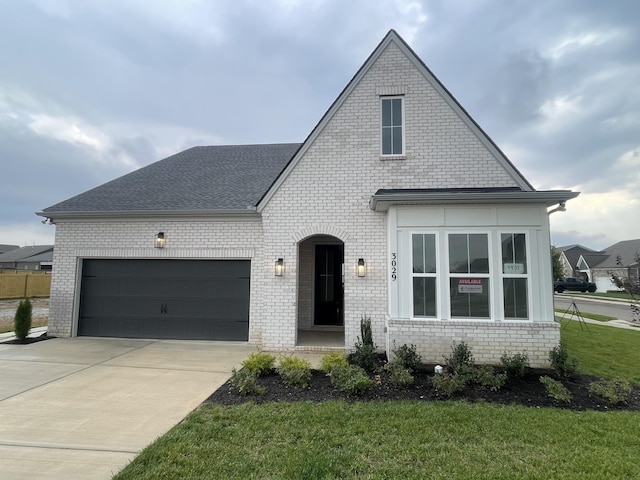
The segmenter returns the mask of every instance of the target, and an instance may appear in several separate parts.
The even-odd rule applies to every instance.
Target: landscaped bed
[[[368,401],[409,400],[423,402],[429,402],[447,400],[463,400],[471,402],[481,402],[520,405],[530,407],[555,407],[576,410],[640,410],[640,387],[631,385],[631,393],[626,403],[613,404],[589,392],[589,386],[599,378],[581,374],[575,374],[567,378],[558,377],[553,370],[528,369],[523,377],[508,380],[501,389],[494,391],[476,384],[468,384],[463,391],[448,397],[438,392],[432,384],[433,366],[424,366],[414,373],[414,384],[405,386],[392,385],[386,376],[381,375],[378,383],[370,390],[358,395],[350,395],[335,388],[325,372],[313,369],[308,388],[301,388],[286,385],[278,374],[272,373],[258,378],[257,384],[267,389],[263,395],[245,395],[240,393],[228,382],[222,386],[208,398],[207,402],[225,405],[236,405],[248,402],[260,404],[272,402],[296,402],[301,401],[322,402],[330,400],[344,400],[349,402]],[[571,396],[570,402],[564,402],[553,399],[548,395],[544,385],[540,381],[540,376],[548,376],[561,382],[568,390]]]

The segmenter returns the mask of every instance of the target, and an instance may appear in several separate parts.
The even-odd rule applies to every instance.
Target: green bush
[[[15,336],[20,340],[24,340],[28,336],[32,323],[32,305],[29,299],[25,299],[20,301],[19,305],[18,305],[14,319]]]
[[[450,397],[454,394],[463,391],[467,383],[466,379],[459,375],[448,373],[441,374],[437,374],[431,378],[432,384],[437,391],[439,393],[446,397]]]
[[[397,360],[406,368],[411,371],[413,371],[420,365],[422,361],[421,357],[416,350],[416,346],[412,344],[410,345],[403,344],[403,345],[393,350],[392,350],[395,360]]]
[[[397,358],[392,361],[388,363],[384,366],[384,370],[388,373],[390,383],[397,385],[409,385],[414,383],[414,378],[409,369]]]
[[[529,365],[528,356],[526,352],[518,353],[511,355],[505,352],[500,359],[501,364],[506,374],[510,378],[515,378],[524,376],[526,369]]]
[[[462,372],[468,372],[470,367],[474,367],[474,359],[469,346],[463,341],[459,343],[453,342],[451,349],[451,355],[448,357],[444,356],[445,363],[447,372],[454,374]]]
[[[279,364],[276,370],[283,380],[286,385],[304,388],[308,387],[311,376],[311,371],[310,364],[307,360],[297,357],[290,356],[280,358]]]
[[[555,380],[548,376],[540,376],[540,382],[544,385],[548,395],[555,400],[560,401],[566,403],[570,403],[571,399],[571,395],[567,388],[559,381]]]
[[[617,404],[626,403],[631,393],[631,386],[629,382],[625,380],[600,380],[590,384],[589,388],[589,392],[605,399],[612,404]]]
[[[238,371],[234,367],[232,370],[232,375],[230,379],[230,384],[236,389],[238,393],[245,395],[264,395],[266,392],[266,388],[258,385],[256,381],[258,377],[256,373],[244,368]]]
[[[559,376],[568,377],[575,373],[577,369],[578,363],[577,359],[570,357],[566,345],[562,341],[558,346],[554,347],[549,353],[549,359],[552,367]]]
[[[358,366],[354,365],[336,367],[331,374],[331,382],[337,389],[345,392],[351,395],[360,395],[369,390],[375,386],[375,382],[366,374],[365,370]]]
[[[274,355],[263,352],[255,352],[242,362],[243,367],[258,376],[264,375],[273,372],[275,366],[276,358]]]
[[[361,337],[359,337],[355,345],[355,350],[351,357],[353,362],[365,370],[371,372],[375,371],[377,364],[377,356],[376,347],[373,342],[371,322],[370,317],[362,315],[361,320]]]
[[[330,375],[335,368],[340,367],[345,367],[349,365],[347,355],[343,352],[330,352],[325,354],[324,354],[321,360],[320,365],[321,370]]]
[[[475,368],[475,375],[474,382],[492,391],[498,391],[503,387],[507,379],[507,373],[496,373],[493,367],[486,365]]]

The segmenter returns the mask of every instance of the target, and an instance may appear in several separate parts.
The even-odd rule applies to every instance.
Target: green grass
[[[561,334],[571,355],[577,357],[580,363],[579,372],[611,379],[619,378],[628,380],[633,383],[640,384],[640,331],[636,331],[592,324],[588,324],[586,328],[576,321],[562,321]]]
[[[578,412],[549,408],[539,409],[478,403],[450,402],[380,402],[362,403],[329,402],[325,403],[287,403],[225,407],[213,404],[203,405],[170,431],[148,447],[114,479],[328,479],[349,478],[386,479],[390,478],[423,479],[597,479],[640,478],[638,426],[640,422],[639,412]],[[640,332],[589,324],[589,331],[581,329],[579,322],[563,322],[561,332],[571,355],[579,359],[581,372],[609,378],[621,378],[640,384]]]
[[[585,318],[587,318],[603,322],[608,322],[617,318],[605,315],[591,313],[585,312],[581,312],[581,315]],[[567,309],[557,309],[556,307],[555,312],[563,314],[567,314],[565,315],[570,318],[571,312],[567,312]]]
[[[616,299],[631,300],[630,294],[626,292],[596,292],[590,293],[588,292],[583,294],[589,297],[601,297],[605,298]],[[575,292],[569,292],[572,293],[577,293]]]
[[[142,452],[116,479],[333,479],[341,478],[402,479],[503,479],[524,478],[585,479],[640,478],[640,464],[636,461],[640,443],[637,434],[638,414],[626,412],[581,412],[449,402],[433,403],[397,402],[355,403],[329,402],[320,404],[303,403],[258,405],[250,404],[234,407],[207,405],[200,407],[182,423]]]

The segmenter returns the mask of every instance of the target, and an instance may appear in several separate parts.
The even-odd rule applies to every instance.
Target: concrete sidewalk
[[[136,456],[147,445],[178,423],[229,378],[232,367],[238,366],[256,347],[238,343],[79,338],[60,338],[24,345],[0,345],[0,478],[8,479],[109,479]]]

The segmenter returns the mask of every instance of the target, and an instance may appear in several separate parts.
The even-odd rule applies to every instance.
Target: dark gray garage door
[[[248,341],[249,316],[250,262],[241,260],[100,260],[88,259],[83,261],[83,266],[78,335],[137,338],[231,340]]]

